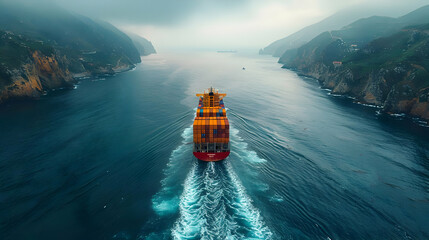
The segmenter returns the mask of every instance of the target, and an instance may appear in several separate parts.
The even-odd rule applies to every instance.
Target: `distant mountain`
[[[429,5],[428,5],[421,7],[403,16],[398,18],[398,21],[407,24],[418,24],[422,22],[422,21],[426,21],[428,19]]]
[[[111,74],[130,69],[140,62],[140,54],[133,42],[128,36],[109,23],[95,20],[69,12],[52,4],[41,7],[34,3],[29,3],[29,5],[0,2],[0,102],[10,98],[23,97],[36,97],[51,89],[71,86],[74,81],[74,77],[79,77],[103,74]]]
[[[127,32],[127,34],[131,39],[139,52],[141,56],[145,56],[156,53],[156,51],[151,42],[145,38],[142,37],[136,34],[130,33]]]
[[[405,113],[429,119],[429,106],[427,97],[429,93],[429,5],[398,18],[380,17],[372,17],[358,20],[340,30],[324,32],[316,37],[306,44],[296,49],[287,50],[279,60],[285,67],[296,70],[302,74],[317,78],[324,87],[332,89],[333,93],[350,95],[356,97],[360,101],[381,106],[386,112]]]
[[[271,44],[260,51],[260,54],[266,54],[271,55],[275,57],[280,57],[286,50],[298,48],[308,42],[315,37],[323,32],[331,30],[336,30],[341,28],[359,19],[364,17],[368,17],[374,15],[381,10],[377,9],[365,8],[359,7],[347,9],[338,12],[326,18],[319,22],[312,25],[306,27],[286,37],[276,41]]]
[[[323,58],[325,62],[341,59],[343,57],[365,45],[369,42],[377,38],[388,36],[407,26],[429,23],[429,5],[420,8],[401,17],[395,18],[378,16],[374,16],[360,19],[344,27],[340,30],[334,30],[325,32],[314,38],[306,44],[296,49],[287,50],[280,58],[278,62],[294,67],[303,63],[310,64],[319,61]]]
[[[287,65],[293,68],[304,65],[310,65],[317,62],[323,62],[327,64],[331,63],[336,60],[340,60],[351,52],[377,38],[390,35],[397,31],[407,24],[398,24],[397,18],[383,17],[375,16],[358,20],[340,30],[328,31],[321,34],[302,46],[296,49],[292,49],[288,50],[280,57],[279,62]]]

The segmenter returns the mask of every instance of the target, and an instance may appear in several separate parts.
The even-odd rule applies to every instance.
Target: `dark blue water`
[[[8,104],[0,107],[0,239],[244,239],[429,239],[429,129],[409,121],[376,114],[376,109],[360,106],[347,99],[330,96],[314,80],[299,77],[294,73],[283,69],[271,58],[236,54],[197,53],[148,56],[135,70],[104,79],[82,81],[75,90],[57,91],[36,101]],[[198,162],[192,155],[192,122],[198,99],[194,95],[211,85],[228,94],[225,101],[232,128],[231,133],[232,153],[226,161],[215,163]]]

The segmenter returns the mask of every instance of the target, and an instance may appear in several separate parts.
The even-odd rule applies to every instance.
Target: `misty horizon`
[[[331,0],[283,1],[275,0],[260,2],[251,0],[204,2],[194,0],[180,1],[138,1],[128,0],[119,3],[115,1],[81,1],[50,0],[28,1],[24,0],[14,1],[5,0],[5,3],[15,2],[21,5],[28,5],[41,8],[48,7],[53,4],[73,12],[95,19],[106,21],[125,31],[137,34],[150,40],[159,51],[204,50],[235,50],[256,51],[267,46],[274,41],[285,37],[309,25],[314,24],[340,11],[361,12],[362,17],[378,16],[399,17],[427,4],[427,1],[415,0],[406,2],[398,1],[383,1],[375,4],[368,1],[353,1],[337,3]]]

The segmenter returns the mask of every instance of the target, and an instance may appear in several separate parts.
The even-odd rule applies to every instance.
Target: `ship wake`
[[[174,239],[241,239],[245,238],[262,239],[266,239],[270,238],[272,234],[268,228],[264,223],[259,211],[252,205],[252,201],[246,194],[244,188],[232,168],[228,161],[218,163],[210,162],[209,163],[199,162],[195,163],[186,179],[183,193],[180,200],[180,216],[172,230],[172,235]]]
[[[161,189],[152,199],[153,209],[160,218],[151,224],[158,226],[157,222],[170,219],[177,216],[177,220],[170,225],[171,229],[156,233],[155,232],[143,238],[152,239],[168,239],[172,237],[176,239],[241,239],[245,238],[258,239],[270,239],[273,235],[264,222],[259,210],[253,205],[252,201],[246,193],[245,188],[236,174],[230,161],[237,161],[249,168],[253,164],[266,162],[258,157],[256,153],[247,149],[247,144],[238,135],[238,130],[231,128],[231,140],[235,147],[234,152],[228,159],[220,162],[206,162],[198,161],[192,157],[192,149],[188,143],[192,141],[192,126],[182,132],[183,142],[172,153],[164,173],[165,177],[162,181]],[[180,169],[190,169],[189,173],[180,171]],[[249,174],[248,178],[256,177]],[[258,183],[258,187],[265,184]]]
[[[192,156],[192,149],[188,144],[192,139],[192,125],[183,131],[182,136],[183,140],[181,145],[176,148],[171,154],[167,167],[164,171],[165,178],[161,182],[162,187],[160,191],[152,198],[152,205],[154,210],[157,214],[161,216],[176,213],[178,208],[180,199],[177,192],[181,190],[181,186],[180,182],[182,182],[185,176],[181,176],[182,171],[178,171],[178,169],[186,169],[190,167],[185,165],[190,163],[188,156]]]

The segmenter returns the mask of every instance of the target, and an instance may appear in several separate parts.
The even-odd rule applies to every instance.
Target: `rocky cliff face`
[[[429,85],[424,83],[423,87],[417,86],[416,81],[424,81],[424,79],[418,79],[423,70],[418,66],[408,65],[410,66],[398,66],[394,68],[380,68],[363,75],[354,71],[350,68],[346,66],[334,67],[326,65],[322,63],[313,64],[309,67],[300,66],[292,68],[304,75],[318,79],[322,87],[332,90],[332,94],[337,94],[346,95],[354,97],[360,102],[369,104],[381,107],[384,112],[389,113],[403,113],[429,120]],[[289,68],[286,64],[283,68]]]
[[[63,67],[59,62],[58,57],[54,55],[48,56],[45,55],[39,51],[34,51],[29,59],[20,68],[7,70],[7,74],[9,78],[9,83],[0,90],[0,103],[12,98],[31,98],[38,97],[47,91],[52,89],[59,88],[69,87],[73,86],[74,81],[68,69]]]

